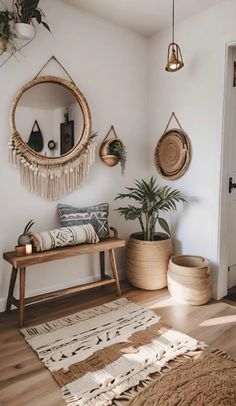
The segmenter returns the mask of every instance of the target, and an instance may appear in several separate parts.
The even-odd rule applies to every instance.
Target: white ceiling
[[[124,26],[141,34],[149,36],[171,25],[172,11],[172,0],[64,0],[65,2],[81,8],[96,15],[118,24]],[[217,4],[227,0],[175,0],[176,18],[176,22],[179,22],[205,10]]]

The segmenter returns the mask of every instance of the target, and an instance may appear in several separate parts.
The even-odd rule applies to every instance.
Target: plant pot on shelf
[[[212,282],[209,270],[208,261],[204,258],[199,256],[185,255],[178,255],[180,256],[175,256],[170,259],[168,271],[168,288],[170,293],[178,302],[191,305],[202,305],[207,303],[212,298]]]
[[[35,33],[35,28],[32,24],[20,23],[15,23],[14,28],[15,33],[18,39],[25,40],[30,40],[34,37]]]
[[[147,290],[154,290],[161,289],[167,286],[167,275],[168,263],[172,253],[172,240],[166,233],[155,233],[155,241],[143,241],[143,233],[132,233],[129,239],[127,249],[127,276],[130,283],[136,287]]]

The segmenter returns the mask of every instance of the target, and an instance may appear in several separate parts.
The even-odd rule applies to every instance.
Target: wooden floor
[[[60,390],[49,372],[40,361],[37,356],[25,342],[17,327],[17,315],[15,310],[8,314],[0,314],[0,406],[61,406],[66,405],[61,397]],[[178,304],[170,297],[166,289],[159,291],[145,291],[134,289],[126,283],[122,284],[123,296],[135,302],[143,304],[162,316],[164,320],[175,328],[209,344],[215,348],[220,348],[236,359],[236,308],[222,302],[212,302],[206,306],[197,307]],[[26,308],[26,326],[40,323],[57,318],[116,299],[115,287],[107,287],[63,299],[58,299],[49,303],[42,303]]]

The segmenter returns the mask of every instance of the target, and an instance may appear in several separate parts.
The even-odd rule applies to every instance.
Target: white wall
[[[169,182],[171,186],[181,189],[188,196],[190,203],[178,217],[178,222],[172,215],[172,220],[177,251],[205,256],[210,260],[214,278],[214,291],[216,296],[216,290],[218,263],[218,232],[221,152],[225,61],[225,49],[226,43],[236,40],[236,26],[235,22],[236,8],[236,2],[232,0],[223,3],[177,25],[176,30],[176,40],[182,50],[185,66],[181,71],[174,73],[165,73],[167,46],[171,39],[171,32],[167,30],[152,38],[149,45],[149,119],[150,149],[153,150],[164,129],[172,111],[174,111],[191,139],[193,156],[189,170],[183,177],[176,181]]]
[[[220,169],[225,58],[225,44],[236,39],[236,1],[229,0],[176,26],[176,38],[183,52],[185,67],[175,74],[165,72],[167,46],[170,41],[170,29],[147,40],[129,31],[82,12],[57,0],[41,3],[53,32],[52,36],[42,29],[37,38],[24,52],[24,57],[19,55],[1,69],[0,76],[1,95],[0,100],[0,180],[1,184],[0,245],[2,252],[12,249],[25,223],[32,217],[36,220],[35,229],[41,230],[57,226],[56,202],[49,202],[28,193],[20,184],[19,172],[9,166],[7,144],[10,133],[8,118],[11,103],[17,90],[27,81],[31,79],[50,56],[54,53],[65,66],[87,99],[92,111],[93,130],[99,132],[98,142],[99,146],[112,123],[128,148],[128,159],[125,177],[121,178],[119,166],[109,169],[100,160],[97,153],[96,162],[83,186],[79,190],[64,198],[63,202],[80,206],[107,201],[111,204],[110,223],[118,227],[121,236],[126,237],[139,226],[122,220],[113,209],[119,205],[112,199],[136,178],[156,174],[153,159],[154,148],[164,129],[172,111],[176,113],[192,142],[193,156],[189,170],[180,180],[169,183],[187,194],[191,203],[178,211],[178,217],[171,216],[172,227],[176,238],[176,251],[204,255],[210,260],[214,275],[216,293],[218,254],[218,232]],[[78,274],[81,281],[98,274],[96,258],[82,257],[62,262],[57,262],[30,269],[27,275],[27,289],[31,291],[47,291],[57,286],[66,286],[77,282]],[[0,261],[0,297],[3,301],[6,296],[10,273],[8,264]],[[124,268],[122,252],[119,258],[120,268]],[[54,74],[56,67],[52,67],[47,72]],[[149,97],[147,104],[147,89]],[[147,84],[148,65],[149,72]]]
[[[33,78],[45,62],[54,54],[70,73],[73,79],[84,94],[91,108],[93,123],[93,130],[98,132],[97,142],[99,146],[112,123],[115,127],[117,132],[127,146],[128,158],[126,173],[123,178],[120,173],[120,167],[108,168],[100,160],[97,148],[96,162],[83,186],[77,191],[65,197],[62,202],[81,206],[104,202],[110,202],[110,224],[117,227],[121,237],[126,237],[137,228],[135,224],[123,221],[113,209],[119,205],[113,200],[117,193],[122,191],[125,186],[133,183],[134,178],[148,175],[147,135],[147,40],[125,29],[116,26],[78,10],[57,0],[42,0],[42,9],[46,12],[48,22],[53,32],[52,36],[41,28],[36,39],[24,51],[24,56],[17,55],[17,60],[13,59],[0,70],[0,109],[1,113],[0,126],[0,182],[1,188],[0,209],[0,242],[1,252],[12,250],[26,222],[32,218],[37,222],[33,230],[41,230],[53,228],[58,225],[56,209],[57,202],[49,202],[29,193],[21,185],[18,171],[10,167],[8,160],[8,142],[10,131],[8,120],[10,107],[16,93],[23,84]],[[97,258],[82,257],[74,259],[56,262],[37,267],[30,268],[27,274],[27,292],[46,291],[58,286],[62,287],[92,278],[98,271]],[[3,307],[7,292],[10,274],[10,266],[0,259],[0,303]],[[123,270],[123,250],[118,258],[120,266]],[[54,66],[45,73],[56,73]],[[61,77],[66,76],[60,71]]]

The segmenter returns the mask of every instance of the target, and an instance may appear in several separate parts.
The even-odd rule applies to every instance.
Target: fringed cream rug
[[[201,391],[202,383],[200,373],[197,367],[193,369],[191,361],[203,356],[205,345],[186,335],[172,329],[165,325],[155,313],[123,298],[110,303],[77,313],[57,320],[33,327],[21,330],[27,342],[37,353],[39,357],[52,374],[57,382],[61,386],[63,397],[69,406],[100,406],[129,403],[133,405],[190,405],[185,396],[190,393],[196,394],[196,385],[190,382],[188,389],[181,399],[181,394],[177,392],[179,378],[181,383],[180,388],[190,375],[190,368]],[[206,403],[210,405],[235,405],[236,403]],[[178,402],[168,402],[169,395],[175,398],[175,391]],[[235,362],[226,360],[233,363],[229,366],[234,368],[234,376],[232,375],[235,384]],[[201,401],[193,405],[206,405]],[[156,388],[152,384],[157,385],[157,397],[155,394]],[[205,370],[209,364],[205,356],[206,361]],[[214,360],[212,360],[212,367],[214,370]],[[168,375],[179,367],[172,375]],[[235,395],[235,391],[230,394]]]

